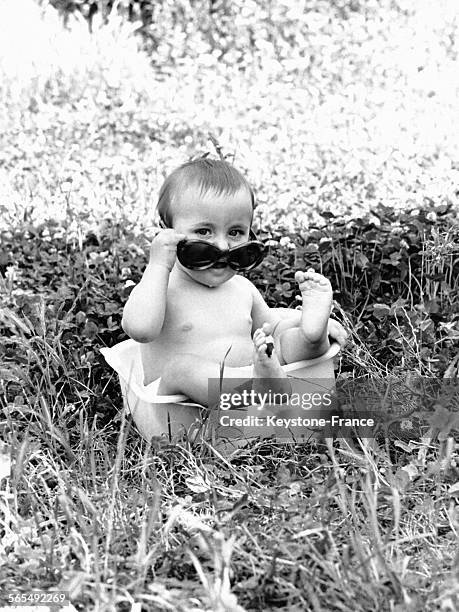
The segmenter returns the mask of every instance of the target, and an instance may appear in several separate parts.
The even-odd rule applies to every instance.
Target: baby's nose
[[[231,247],[230,246],[226,237],[220,237],[216,236],[215,239],[214,244],[219,248],[224,251],[229,249]]]

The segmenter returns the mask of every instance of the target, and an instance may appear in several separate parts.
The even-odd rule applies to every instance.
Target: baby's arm
[[[252,332],[262,327],[265,323],[269,324],[272,336],[274,341],[274,345],[281,363],[284,363],[281,345],[281,337],[284,332],[293,328],[299,329],[301,316],[301,312],[294,310],[286,313],[287,309],[281,309],[269,308],[261,294],[252,283],[250,283],[252,290],[253,299],[252,308]]]
[[[169,278],[169,271],[164,266],[149,263],[146,268],[141,280],[133,289],[123,311],[122,326],[127,335],[138,342],[144,343],[153,341],[160,333],[163,325],[165,313],[167,289]]]
[[[252,313],[251,314],[253,323],[252,328],[252,332],[261,327],[266,322],[270,324],[273,331],[274,338],[279,338],[283,331],[293,328],[299,327],[301,319],[301,311],[295,309],[279,308],[269,308],[261,294],[252,283],[250,283],[252,291],[253,297]]]
[[[176,248],[179,241],[185,238],[184,234],[179,234],[170,228],[160,232],[153,240],[150,251],[150,260],[140,282],[133,289],[123,311],[122,326],[124,331],[133,339],[142,343],[150,342],[156,339],[161,332],[165,316],[167,292],[170,272],[175,263],[176,255]]]
[[[251,314],[252,320],[252,333],[257,329],[261,328],[264,323],[268,323],[274,331],[273,335],[277,336],[279,327],[283,324],[283,318],[275,309],[269,308],[261,294],[252,283],[247,280],[250,285],[253,299],[252,304],[252,310]]]

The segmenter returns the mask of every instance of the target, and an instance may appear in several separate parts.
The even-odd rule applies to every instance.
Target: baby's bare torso
[[[247,280],[237,276],[217,287],[211,288],[195,283],[188,283],[185,287],[171,276],[168,289],[165,319],[160,336],[152,342],[141,345],[141,350],[145,385],[162,376],[162,370],[168,359],[179,354],[190,353],[206,359],[222,362],[227,351],[231,348],[225,360],[226,366],[243,366],[251,363],[253,346],[251,338],[252,330],[252,320],[251,316],[253,297]],[[215,376],[219,376],[217,367]]]

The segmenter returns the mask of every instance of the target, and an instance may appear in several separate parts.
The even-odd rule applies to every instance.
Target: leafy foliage
[[[299,307],[297,287],[294,278],[294,270],[313,267],[331,279],[340,312],[347,313],[344,324],[350,326],[355,336],[365,338],[364,344],[375,360],[389,368],[405,368],[423,374],[442,376],[454,358],[459,334],[459,267],[457,255],[458,228],[447,207],[399,213],[383,206],[367,216],[346,223],[326,213],[323,225],[305,234],[280,232],[274,227],[264,226],[257,234],[270,245],[268,256],[250,275],[272,307]],[[82,379],[81,370],[86,372],[85,383],[90,389],[95,381],[107,381],[108,374],[96,349],[97,345],[112,345],[124,339],[120,325],[123,308],[131,286],[139,281],[146,264],[145,251],[139,246],[148,244],[147,238],[125,223],[106,221],[96,233],[80,234],[78,241],[64,224],[43,224],[1,233],[3,252],[0,271],[3,275],[3,305],[27,322],[29,337],[44,336],[51,347],[59,343],[62,359],[56,373],[54,385],[61,389],[64,384],[67,400],[74,402],[82,397],[80,389],[74,398],[72,379]],[[18,347],[14,339],[18,331],[15,325],[6,326],[3,321],[3,335],[11,340],[3,345],[3,361],[18,363]],[[342,369],[361,376],[371,364],[355,362],[352,347]],[[32,372],[29,354],[19,360]],[[95,405],[100,405],[96,392],[92,398]],[[116,386],[111,392],[114,399],[117,395]]]
[[[296,289],[293,277],[295,269],[314,268],[330,278],[335,292],[335,298],[343,310],[350,314],[355,334],[364,337],[375,357],[389,366],[404,364],[406,368],[415,367],[422,362],[426,369],[420,371],[441,374],[454,355],[459,332],[458,271],[458,227],[453,210],[446,206],[398,212],[381,205],[370,214],[347,222],[331,213],[324,213],[326,223],[303,234],[291,232],[279,240],[284,245],[282,258],[277,248],[255,274],[260,284],[265,287],[273,305],[295,306]],[[435,357],[439,357],[436,364],[429,366]],[[277,273],[269,278],[272,269]],[[415,346],[421,347],[416,355]]]

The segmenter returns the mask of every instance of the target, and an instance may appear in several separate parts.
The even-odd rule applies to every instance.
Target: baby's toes
[[[326,288],[329,286],[331,287],[330,281],[324,276],[320,274],[316,274],[316,279],[315,277],[314,282],[322,288]]]
[[[329,280],[321,274],[315,272],[311,270],[305,274],[306,278],[300,285],[300,289],[303,291],[318,289],[322,290],[330,285]]]
[[[298,284],[299,284],[303,283],[306,279],[307,277],[306,275],[307,273],[303,271],[298,271],[296,272],[295,273],[295,279]]]
[[[309,281],[314,281],[315,277],[319,276],[321,276],[314,272],[315,271],[311,268],[306,271],[297,271],[295,274],[295,278],[297,282],[300,286],[305,286],[305,284]]]
[[[319,284],[324,277],[321,274],[314,272],[312,273],[311,274],[309,280],[316,284]]]

